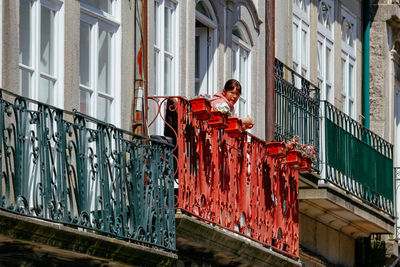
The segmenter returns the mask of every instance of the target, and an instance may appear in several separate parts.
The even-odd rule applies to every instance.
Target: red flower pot
[[[192,107],[192,111],[196,118],[200,120],[205,120],[210,118],[211,116],[211,107],[210,103],[206,98],[202,97],[198,97],[198,98],[191,99],[190,102]]]
[[[227,128],[227,122],[228,116],[219,111],[211,111],[211,117],[209,120],[209,125],[214,128],[219,129],[223,129]]]
[[[271,142],[266,144],[268,152],[270,157],[275,158],[282,158],[286,156],[286,147],[284,143],[282,142]]]
[[[310,158],[302,157],[302,161],[300,169],[301,174],[302,173],[309,173],[311,172],[311,168],[312,162]]]
[[[294,169],[298,169],[301,167],[302,161],[301,155],[300,151],[294,150],[292,150],[288,152],[286,156],[286,162],[288,166]]]
[[[239,118],[235,117],[229,117],[227,123],[228,127],[225,130],[226,133],[231,137],[238,137],[242,135],[242,128],[241,121]]]

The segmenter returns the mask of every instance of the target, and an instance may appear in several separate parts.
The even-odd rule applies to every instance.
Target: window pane
[[[165,8],[164,27],[165,37],[164,35],[165,44],[164,42],[165,50],[171,52],[172,52],[172,36],[171,32],[172,28],[172,11],[170,8],[166,7]]]
[[[200,38],[199,36],[195,36],[195,78],[199,78],[200,60],[199,56],[200,54],[200,46],[199,48],[200,42]]]
[[[237,66],[238,64],[237,59],[238,47],[235,45],[233,45],[232,52],[232,76],[236,79],[238,79],[238,69],[237,71],[238,66]]]
[[[172,75],[172,59],[168,57],[165,57],[164,66],[164,80],[165,92],[164,90],[165,95],[171,95],[172,91],[171,77]]]
[[[54,89],[54,82],[41,77],[40,80],[40,85],[39,90],[38,101],[52,105],[54,104],[53,102],[54,99],[53,95]]]
[[[306,48],[307,42],[307,35],[306,31],[302,30],[302,38],[301,42],[302,48],[301,58],[302,56],[301,62],[303,66],[306,66],[307,61],[306,60],[306,50],[307,46]]]
[[[342,76],[342,91],[345,92],[346,92],[346,76],[345,78],[346,73],[345,66],[346,68],[345,60],[343,59],[341,60]]]
[[[31,64],[31,57],[30,53],[31,41],[30,28],[31,30],[31,17],[30,15],[31,1],[27,0],[20,0],[20,5],[19,14],[20,18],[19,33],[19,62],[25,65],[30,66]]]
[[[348,88],[348,93],[349,97],[352,97],[353,95],[353,65],[349,64],[348,83],[349,81]]]
[[[326,79],[327,81],[331,81],[331,49],[327,47],[326,50]]]
[[[351,100],[349,100],[348,114],[349,116],[353,116],[353,101]]]
[[[80,84],[87,86],[91,86],[90,77],[90,59],[91,61],[90,52],[90,41],[91,25],[85,22],[81,21],[80,24]]]
[[[158,92],[159,80],[158,74],[159,75],[158,67],[159,63],[158,64],[159,53],[158,51],[154,51],[154,74],[155,80],[154,78],[155,84],[155,94],[159,93]]]
[[[20,91],[22,96],[26,97],[30,97],[29,93],[30,91],[30,83],[31,73],[27,71],[20,69],[19,73],[19,77]]]
[[[247,83],[247,57],[244,51],[241,51],[240,55],[240,59],[239,72],[240,77],[239,79],[242,85],[242,89]]]
[[[40,71],[52,75],[53,73],[53,11],[47,8],[42,6],[41,9],[41,43],[40,47],[41,51],[40,60]]]
[[[93,7],[108,13],[111,13],[112,10],[111,9],[112,0],[80,0],[81,2],[89,5]]]
[[[292,50],[293,55],[293,59],[296,61],[298,60],[298,56],[297,52],[298,48],[297,43],[298,43],[297,36],[298,26],[295,24],[293,24],[292,31],[292,37],[293,47],[292,45],[293,52]]]
[[[110,94],[111,90],[110,86],[111,74],[111,33],[101,29],[99,30],[98,57],[98,90],[105,93]]]
[[[154,4],[154,35],[155,45],[159,46],[158,29],[158,23],[159,19],[158,14],[158,9],[159,5],[157,1],[155,1]]]
[[[318,42],[318,46],[317,50],[318,48],[317,59],[317,65],[318,75],[321,76],[323,75],[322,66],[322,43],[320,42]]]
[[[110,122],[110,115],[111,108],[110,110],[111,102],[111,101],[107,99],[100,97],[98,98],[97,109],[97,119],[107,122]]]
[[[326,84],[326,100],[328,100],[328,102],[331,98],[331,86],[328,84]]]
[[[81,113],[90,114],[90,93],[86,91],[80,90],[80,111]]]
[[[246,111],[246,103],[245,98],[244,100],[241,96],[239,99],[239,117],[245,117],[247,116]]]

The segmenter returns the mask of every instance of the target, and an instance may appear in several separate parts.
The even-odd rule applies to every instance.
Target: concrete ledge
[[[177,254],[159,249],[110,238],[92,233],[86,232],[59,224],[24,216],[1,210],[0,211],[0,248],[12,245],[26,251],[31,251],[37,255],[46,254],[53,254],[52,258],[65,264],[80,261],[86,262],[92,264],[102,263],[114,265],[159,266],[170,266],[177,258]],[[0,259],[2,254],[3,249],[0,249]],[[14,262],[19,259],[14,257]]]
[[[214,225],[200,221],[196,218],[184,214],[178,213],[176,215],[177,243],[179,253],[194,254],[205,254],[212,255],[214,261],[218,264],[240,266],[301,266],[301,262],[292,259],[276,252],[269,248],[267,248],[256,242],[247,238]]]
[[[390,215],[383,212],[362,202],[360,199],[329,183],[324,185],[319,185],[319,189],[303,189],[299,190],[299,211],[313,218],[353,237],[353,238],[369,236],[372,233],[393,233],[394,229],[394,220]]]

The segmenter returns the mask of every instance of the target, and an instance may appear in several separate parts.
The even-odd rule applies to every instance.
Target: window
[[[213,94],[216,87],[217,72],[215,65],[216,65],[217,31],[217,24],[216,19],[209,1],[203,0],[201,1],[197,1],[196,7],[195,40],[195,95],[204,94]]]
[[[342,78],[342,100],[343,106],[342,108],[345,113],[354,118],[355,118],[355,92],[356,84],[355,77],[356,55],[356,51],[355,44],[354,40],[356,32],[355,31],[356,27],[355,20],[354,16],[347,11],[342,8],[342,21],[341,25],[342,29],[342,51],[341,56]]]
[[[296,72],[300,73],[303,77],[308,78],[309,74],[309,0],[293,0],[293,9],[292,32],[292,47],[293,67]],[[296,81],[296,85],[300,86],[300,81]]]
[[[334,2],[330,0],[318,0],[318,34],[317,57],[318,85],[321,90],[321,94],[322,100],[327,100],[333,103],[334,94],[332,84],[333,86],[333,72],[332,68],[333,60],[333,17],[334,5],[333,7]]]
[[[19,31],[19,78],[20,94],[26,97],[32,98],[45,103],[62,107],[63,66],[63,19],[62,2],[57,0],[20,0],[19,14],[20,18]]]
[[[240,117],[245,117],[250,114],[251,107],[250,106],[251,87],[250,82],[250,57],[251,47],[249,35],[247,33],[244,26],[240,22],[233,27],[232,36],[232,76],[240,82],[242,86],[242,93],[236,105],[235,109],[238,113],[237,115]]]
[[[121,46],[119,33],[120,25],[119,17],[120,15],[120,2],[116,0],[105,0],[101,1],[81,0],[80,41],[80,111],[103,121],[113,123],[117,125],[120,123],[118,114],[120,89],[120,60]]]
[[[154,49],[155,88],[158,95],[176,95],[178,91],[177,88],[177,78],[175,78],[177,71],[177,52],[176,45],[177,27],[176,4],[167,0],[156,0],[154,4]]]

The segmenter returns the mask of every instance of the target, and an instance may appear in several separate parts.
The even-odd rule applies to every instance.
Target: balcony
[[[27,244],[41,248],[51,246],[51,251],[72,251],[80,253],[81,257],[93,256],[133,264],[137,259],[148,264],[163,263],[167,265],[176,259],[173,177],[173,156],[172,147],[164,143],[139,136],[86,116],[78,112],[69,112],[15,95],[1,89],[0,100],[0,173],[0,245],[12,244],[26,248]]]
[[[299,177],[299,212],[317,220],[354,238],[370,235],[372,233],[393,233],[394,218],[393,195],[393,146],[349,117],[327,102],[319,100],[319,88],[293,71],[278,60],[276,60],[275,70],[276,140],[288,139],[295,135],[299,135],[302,143],[315,145],[318,149],[319,157],[319,162],[314,165],[314,173],[310,175],[303,175]]]
[[[319,120],[320,98],[320,91],[318,87],[309,82],[309,81],[292,70],[277,59],[275,61],[275,139],[281,141],[288,140],[297,134],[300,138],[300,143],[314,146],[318,155],[319,153]],[[315,162],[314,167],[318,172],[318,162]]]
[[[194,115],[190,102],[182,97],[148,97],[153,119],[149,124],[150,129],[165,127],[162,136],[174,144],[174,155],[177,167],[175,177],[177,184],[176,192],[177,244],[178,251],[191,251],[197,253],[211,253],[218,264],[271,264],[276,267],[280,264],[301,265],[297,260],[299,255],[298,192],[298,170],[290,168],[283,160],[270,157],[267,151],[266,142],[246,132],[242,132],[238,137],[230,137],[226,131],[213,128],[208,120],[200,120]]]

